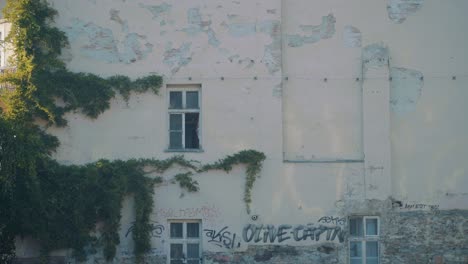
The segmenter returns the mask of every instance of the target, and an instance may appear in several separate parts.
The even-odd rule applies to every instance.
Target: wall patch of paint
[[[143,47],[140,42],[141,40],[145,40],[147,36],[140,35],[135,33],[131,33],[126,35],[126,36],[122,43],[123,45],[122,51],[119,55],[122,62],[127,63],[132,63],[138,60],[144,59],[147,55],[151,53],[153,49],[153,44],[146,42]]]
[[[387,0],[387,9],[388,15],[390,19],[391,20],[396,23],[401,23],[405,21],[408,16],[416,12],[421,9],[424,0]]]
[[[153,19],[157,19],[158,18],[163,14],[168,12],[171,11],[172,7],[172,5],[165,3],[160,4],[162,5],[147,5],[141,4],[139,5],[140,7],[148,10],[153,15]]]
[[[216,47],[220,46],[220,41],[217,39],[215,31],[211,28],[211,24],[212,24],[211,20],[203,20],[202,15],[199,8],[189,8],[187,11],[187,21],[189,25],[181,30],[186,33],[190,36],[196,36],[201,33],[206,33],[208,37],[208,42],[211,46]]]
[[[73,18],[71,22],[71,26],[64,29],[64,30],[71,42],[76,39],[81,35],[86,35],[89,43],[85,45],[80,48],[80,51],[84,56],[98,60],[104,61],[108,63],[114,63],[119,62],[119,56],[117,47],[117,43],[114,37],[112,30],[105,28],[103,28],[91,22],[87,23],[77,18]]]
[[[305,34],[297,34],[287,35],[287,42],[289,47],[300,47],[306,44],[312,44],[317,42],[322,39],[326,39],[330,38],[334,35],[335,31],[335,26],[336,20],[333,14],[329,14],[329,15],[322,17],[322,23],[319,25],[300,25],[300,29]]]
[[[243,37],[251,35],[254,35],[256,31],[256,25],[252,23],[233,23],[227,25],[229,34],[234,37]]]
[[[124,25],[124,21],[121,19],[119,15],[120,11],[115,9],[111,9],[109,12],[110,14],[110,18],[113,22],[114,21],[123,26]]]
[[[273,87],[272,92],[272,96],[276,98],[282,98],[282,82],[278,84]]]
[[[357,47],[361,47],[362,39],[361,31],[358,28],[348,25],[344,28],[343,34],[343,38],[345,47],[353,48]]]
[[[375,43],[367,46],[363,48],[362,53],[362,58],[364,74],[368,69],[373,68],[379,68],[385,66],[389,67],[388,66],[389,62],[389,51],[387,47],[382,43]]]
[[[233,14],[228,14],[229,23],[222,22],[227,29],[229,34],[233,37],[238,38],[252,36],[258,33],[262,33],[268,35],[272,39],[271,43],[264,45],[264,53],[261,61],[267,68],[270,74],[273,74],[277,72],[281,69],[281,28],[280,21],[276,20],[250,21],[243,21],[241,17]]]
[[[132,63],[138,60],[144,59],[148,54],[152,52],[153,46],[152,44],[146,41],[146,36],[135,33],[128,33],[128,28],[127,21],[122,20],[119,16],[119,11],[115,10],[111,10],[110,13],[111,19],[122,25],[122,30],[125,35],[121,41],[116,39],[111,29],[101,27],[91,22],[87,23],[77,18],[72,19],[69,27],[65,28],[64,30],[71,42],[81,36],[86,36],[88,43],[80,47],[81,54],[89,58],[102,61],[109,63],[116,63],[120,62],[127,63]]]
[[[265,45],[264,54],[262,60],[271,75],[277,72],[281,69],[282,59],[281,49],[282,45],[281,38],[281,27],[279,21],[274,20],[272,21],[266,21],[259,23],[259,31],[267,34],[272,38],[272,43]]]
[[[166,46],[166,50],[163,56],[163,61],[164,63],[172,68],[171,70],[172,74],[174,74],[178,72],[180,68],[186,65],[191,62],[192,58],[191,59],[192,54],[190,53],[191,43],[184,43],[178,48],[173,48],[172,46],[172,42],[168,42]]]
[[[422,94],[422,90],[424,83],[423,78],[423,74],[417,70],[402,68],[390,67],[390,76],[392,77],[390,95],[390,103],[392,112],[399,114],[404,114],[415,110],[416,105]]]

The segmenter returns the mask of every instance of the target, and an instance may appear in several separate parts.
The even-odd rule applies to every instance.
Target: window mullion
[[[364,216],[362,219],[363,219],[363,224],[362,222],[363,226],[363,234],[364,238],[367,237],[367,231],[366,227],[367,223],[367,217]]]
[[[182,113],[182,148],[185,149],[185,131],[186,133],[185,128],[185,113]]]
[[[367,262],[366,245],[367,247],[366,242],[366,240],[362,241],[361,244],[362,254],[363,264],[366,264]]]
[[[186,148],[185,139],[185,132],[186,134],[185,127],[185,123],[186,105],[186,91],[182,91],[182,106],[183,110],[182,117],[182,145],[184,150]],[[186,223],[183,225],[186,226]]]

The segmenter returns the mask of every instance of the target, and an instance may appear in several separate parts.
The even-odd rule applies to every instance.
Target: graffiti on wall
[[[221,210],[214,205],[205,205],[200,207],[180,208],[160,208],[155,211],[156,217],[161,218],[176,218],[197,219],[201,219],[205,221],[212,222],[216,220],[221,216]]]
[[[241,245],[239,239],[236,235],[235,233],[231,232],[227,226],[226,226],[219,230],[211,229],[204,229],[205,235],[209,238],[208,243],[214,244],[215,245],[219,247],[223,247],[228,249],[232,249]]]
[[[324,216],[318,220],[318,223],[311,223],[304,225],[292,225],[282,224],[277,226],[269,224],[248,224],[244,226],[241,236],[230,230],[228,226],[218,229],[204,229],[203,232],[208,239],[208,243],[221,248],[231,249],[240,247],[241,243],[282,243],[286,241],[306,242],[331,241],[335,241],[344,242],[346,234],[344,226],[346,222],[346,218],[330,216]]]
[[[434,204],[414,203],[404,203],[400,201],[393,201],[392,204],[393,208],[398,208],[401,210],[429,210],[436,213],[439,212],[439,205]]]
[[[153,237],[160,238],[165,228],[162,224],[158,224],[160,223],[154,221],[150,221],[151,237]],[[125,237],[129,237],[127,236],[132,233],[135,227],[135,222],[132,222],[125,235]]]
[[[343,218],[331,216],[322,216],[318,221],[318,223],[322,223],[340,225],[344,225],[346,222],[346,218]]]
[[[307,240],[316,241],[322,240],[331,241],[338,239],[339,242],[343,242],[345,238],[345,232],[341,226],[334,226],[310,223],[306,225],[298,225],[294,226],[285,224],[277,226],[273,225],[253,224],[249,224],[244,227],[242,235],[244,241],[257,243],[261,242],[266,243],[272,243],[276,242],[281,243],[292,239],[293,240],[298,242]]]

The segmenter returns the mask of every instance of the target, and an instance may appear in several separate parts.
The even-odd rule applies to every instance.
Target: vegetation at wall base
[[[163,160],[151,159],[103,160],[83,165],[63,165],[54,160],[51,155],[60,144],[57,138],[44,132],[44,128],[37,125],[37,120],[45,120],[49,125],[66,126],[65,112],[78,111],[91,118],[95,118],[109,108],[111,99],[119,92],[126,101],[132,92],[145,92],[150,90],[157,94],[163,79],[155,74],[134,80],[122,75],[105,78],[89,73],[76,73],[68,71],[60,58],[61,49],[69,43],[63,32],[51,25],[56,12],[43,0],[8,0],[3,15],[13,26],[4,43],[16,54],[10,61],[15,70],[5,72],[0,77],[0,82],[14,88],[0,90],[0,262],[9,263],[15,255],[14,240],[16,236],[29,236],[39,241],[44,263],[50,250],[62,248],[71,248],[75,257],[81,261],[101,247],[107,260],[111,260],[116,255],[116,246],[120,243],[118,234],[123,199],[128,195],[132,195],[135,201],[135,224],[132,235],[135,243],[134,252],[138,261],[150,249],[151,215],[154,187],[163,179],[147,177],[153,173],[162,173],[174,165],[184,167],[188,172],[173,176],[173,182],[178,182],[180,187],[192,192],[199,190],[198,182],[191,179],[195,174],[211,170],[222,170],[229,172],[235,164],[246,165],[246,181],[244,199],[249,213],[252,186],[260,171],[265,154],[252,150],[246,150],[219,160],[213,164],[201,165],[178,156]]]

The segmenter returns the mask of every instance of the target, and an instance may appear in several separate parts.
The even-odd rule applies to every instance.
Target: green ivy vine
[[[163,173],[175,164],[185,168],[187,172],[175,175],[172,181],[189,192],[199,191],[198,182],[192,178],[195,174],[211,170],[223,170],[228,172],[237,164],[246,164],[246,181],[244,199],[249,213],[252,187],[259,174],[265,155],[259,151],[245,150],[208,165],[201,165],[178,156],[163,160],[151,159],[103,160],[83,165],[63,165],[52,159],[51,155],[60,144],[57,138],[44,132],[37,124],[38,118],[47,121],[48,125],[65,126],[67,122],[64,116],[69,111],[79,111],[91,118],[96,118],[110,106],[110,101],[118,92],[127,101],[132,92],[145,92],[150,90],[157,94],[162,83],[161,76],[151,75],[132,80],[125,76],[119,75],[106,78],[90,73],[76,73],[68,71],[60,58],[61,51],[68,43],[65,33],[53,26],[53,19],[57,12],[44,0],[8,0],[3,12],[5,19],[12,24],[10,33],[2,44],[10,47],[15,55],[9,61],[14,70],[4,72],[0,77],[0,83],[7,84],[8,89],[0,89],[0,263],[9,263],[15,255],[14,240],[16,236],[31,236],[40,242],[42,256],[46,257],[51,250],[61,248],[71,248],[75,257],[80,261],[100,247],[108,261],[116,255],[116,246],[120,243],[118,234],[123,199],[128,195],[133,195],[135,202],[135,226],[132,234],[135,243],[134,252],[139,260],[150,248],[150,216],[153,205],[154,186],[163,180],[159,177],[148,177],[153,173]]]

